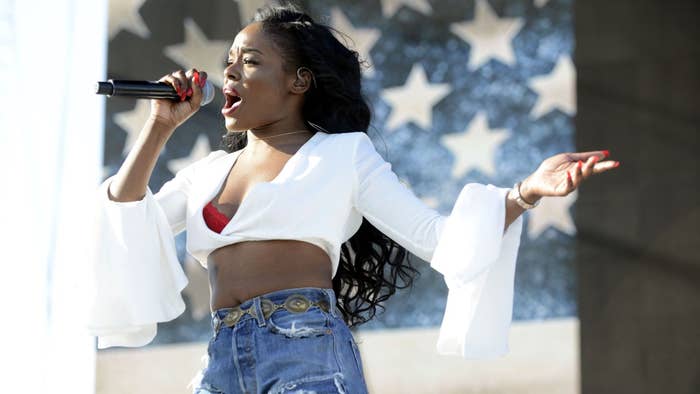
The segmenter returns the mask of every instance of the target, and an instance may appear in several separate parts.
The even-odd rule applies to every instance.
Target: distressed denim
[[[363,371],[359,350],[350,330],[336,306],[335,294],[332,288],[304,287],[280,290],[246,300],[239,306],[244,309],[254,306],[255,316],[246,313],[233,327],[222,325],[218,333],[213,335],[208,345],[205,366],[193,380],[193,394],[219,393],[234,394],[240,393],[291,394],[322,394],[335,393],[362,394],[368,392]],[[282,309],[275,310],[267,319],[262,315],[261,296],[281,305],[290,294],[302,294],[312,301],[324,300],[331,306],[328,312],[314,305],[304,312],[295,313]],[[215,315],[222,319],[232,308],[223,308],[212,312],[212,330]]]

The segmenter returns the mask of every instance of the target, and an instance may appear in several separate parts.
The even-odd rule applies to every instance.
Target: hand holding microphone
[[[151,118],[174,129],[183,123],[197,111],[200,107],[212,101],[214,97],[214,88],[211,82],[207,80],[206,72],[191,69],[186,72],[179,70],[164,76],[155,82],[147,81],[111,80],[104,82],[98,82],[96,86],[96,93],[116,96],[151,99]]]

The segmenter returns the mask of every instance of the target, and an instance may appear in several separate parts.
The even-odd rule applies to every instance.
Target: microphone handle
[[[151,99],[166,99],[180,100],[180,97],[172,86],[164,82],[153,81],[121,80],[116,80],[110,79],[105,82],[97,82],[96,94],[105,94],[109,96],[116,96],[140,98]]]
[[[180,98],[174,88],[166,82],[152,81],[128,80],[115,80],[111,79],[107,81],[98,81],[95,86],[96,93],[101,95],[118,96],[141,99],[170,99],[174,101],[180,101]],[[207,80],[202,90],[203,95],[201,105],[203,106],[211,102],[215,96],[215,89],[211,81]]]

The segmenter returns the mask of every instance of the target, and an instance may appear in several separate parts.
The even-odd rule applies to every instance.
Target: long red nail
[[[578,160],[578,168],[581,169],[582,167],[582,161],[580,160]]]
[[[200,84],[200,79],[198,71],[194,71],[193,74],[193,78],[194,82],[198,85]]]
[[[601,151],[603,152],[605,158],[607,158],[609,156],[609,152],[610,151],[606,150]]]
[[[571,176],[568,170],[567,172],[567,177],[569,182],[573,183],[572,180]]]
[[[613,168],[615,168],[619,166],[620,164],[620,163],[618,160],[613,166]]]
[[[193,92],[192,88],[188,88],[186,94],[187,96],[191,96],[193,93]]]

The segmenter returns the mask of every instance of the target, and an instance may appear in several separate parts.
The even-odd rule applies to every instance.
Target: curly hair
[[[304,66],[310,69],[315,77],[316,83],[306,92],[302,106],[302,116],[308,127],[330,133],[338,133],[358,131],[367,132],[371,118],[371,110],[361,92],[361,63],[358,52],[347,48],[333,35],[333,31],[342,34],[334,28],[317,22],[292,2],[275,6],[267,6],[258,9],[250,22],[261,22],[263,31],[268,35],[284,60],[284,70],[289,71]],[[421,273],[411,266],[407,250],[388,237],[363,218],[358,231],[342,245],[339,266],[332,282],[339,309],[346,324],[351,327],[367,322],[375,316],[377,307],[385,308],[382,303],[394,294],[396,290],[412,286],[413,281]],[[228,153],[244,148],[247,143],[246,133],[227,133],[220,144]],[[398,284],[399,278],[404,282],[403,287]]]

